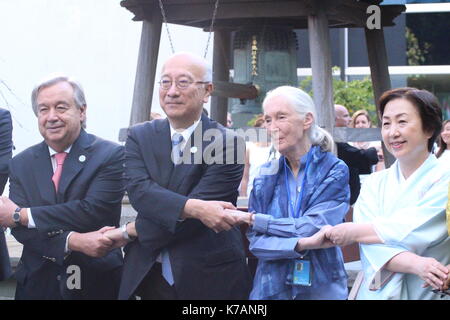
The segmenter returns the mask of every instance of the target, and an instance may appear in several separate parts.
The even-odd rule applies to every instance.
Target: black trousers
[[[178,300],[177,295],[174,287],[169,284],[162,275],[162,267],[161,263],[155,262],[151,269],[145,277],[137,289],[135,294],[143,300]]]

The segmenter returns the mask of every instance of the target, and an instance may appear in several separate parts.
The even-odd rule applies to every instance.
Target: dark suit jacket
[[[104,226],[118,226],[121,212],[121,202],[124,192],[123,165],[124,161],[124,152],[123,147],[111,142],[103,140],[82,130],[80,135],[74,143],[64,163],[58,191],[56,194],[52,180],[53,172],[47,144],[43,142],[27,149],[13,158],[10,167],[10,197],[18,206],[31,208],[32,215],[37,229],[22,227],[13,228],[12,232],[16,239],[24,245],[22,256],[15,275],[17,280],[16,299],[116,299],[123,260],[121,252],[118,248],[102,258],[92,258],[79,252],[65,253],[66,239],[70,231],[85,233],[97,230]],[[77,265],[81,271],[81,289],[68,289],[67,278],[73,275],[68,266]]]
[[[2,109],[0,107],[0,195],[3,193],[5,185],[7,181],[8,177],[8,165],[10,160],[12,156],[12,146],[13,148],[12,139],[12,125],[11,116],[8,110]]]
[[[191,198],[206,200],[220,200],[235,203],[238,195],[238,187],[242,177],[245,152],[245,142],[231,131],[202,114],[201,121],[184,148],[184,157],[194,163],[195,157],[200,164],[181,164],[174,167],[170,159],[171,149],[170,129],[168,120],[155,120],[134,126],[130,129],[126,145],[126,166],[127,188],[131,204],[138,212],[136,226],[139,238],[127,246],[119,299],[129,299],[133,294],[154,263],[162,248],[168,248],[177,295],[181,299],[247,299],[251,284],[250,276],[246,263],[241,232],[236,227],[227,232],[216,233],[194,218],[178,221],[187,200]],[[235,159],[238,147],[240,148],[240,164],[205,164],[202,153],[211,154],[219,159]],[[208,129],[215,129],[224,139],[217,137],[212,141],[202,141],[203,133]]]
[[[378,157],[376,149],[372,147],[366,150],[357,148],[352,146],[347,143],[337,143],[338,158],[344,161],[347,165],[349,169],[349,181],[351,197],[350,198],[350,204],[353,205],[356,201],[359,195],[361,186],[360,181],[359,174],[371,174],[371,166],[378,163]]]
[[[9,168],[8,169],[9,162],[12,156],[12,125],[11,116],[8,110],[2,109],[0,107],[0,196],[3,192],[7,181],[8,180]],[[11,273],[10,261],[7,248],[4,234],[2,230],[0,230],[0,280],[3,280],[9,277]]]

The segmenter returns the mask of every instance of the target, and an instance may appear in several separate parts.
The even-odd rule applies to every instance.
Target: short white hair
[[[33,88],[31,96],[32,108],[36,116],[38,115],[38,110],[37,99],[38,95],[41,90],[52,86],[58,83],[62,82],[66,82],[72,86],[73,90],[73,97],[75,105],[78,109],[87,106],[84,92],[83,88],[80,83],[76,80],[65,75],[57,74],[53,74],[42,80]],[[86,118],[82,123],[82,127],[86,129]]]

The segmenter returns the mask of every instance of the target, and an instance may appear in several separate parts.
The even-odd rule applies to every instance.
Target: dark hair
[[[396,99],[406,99],[414,105],[420,116],[423,130],[428,133],[432,133],[432,137],[428,141],[428,151],[431,152],[434,142],[441,132],[442,126],[442,112],[438,100],[430,91],[407,87],[405,88],[400,88],[389,90],[383,93],[379,100],[380,119],[382,117],[387,103]]]
[[[447,145],[442,138],[442,137],[440,134],[438,140],[439,149],[436,154],[436,157],[438,157],[438,159],[447,148]],[[445,120],[442,124],[442,130],[444,130],[445,125],[448,123],[450,123],[450,120]]]

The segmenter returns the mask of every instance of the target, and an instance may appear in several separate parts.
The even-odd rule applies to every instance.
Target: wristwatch
[[[129,235],[129,233],[127,231],[127,227],[128,223],[127,223],[123,225],[122,225],[121,229],[123,238],[128,241],[130,242],[136,239],[135,238],[135,237]]]
[[[14,222],[17,225],[15,226],[19,226],[21,225],[20,221],[21,217],[21,213],[20,212],[22,208],[18,207],[17,207],[14,212],[12,216],[12,218]]]

